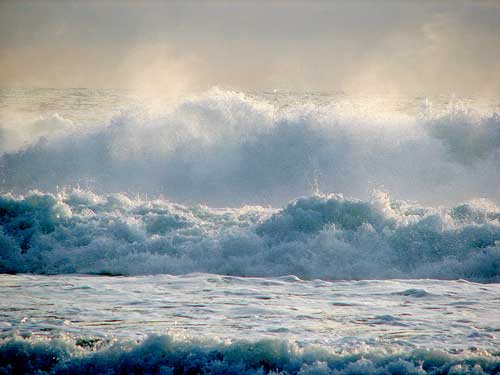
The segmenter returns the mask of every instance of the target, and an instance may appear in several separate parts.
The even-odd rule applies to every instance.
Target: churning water
[[[165,104],[127,92],[75,89],[71,90],[5,90],[1,91],[0,160],[0,263],[1,319],[0,370],[6,373],[211,373],[353,374],[498,373],[500,369],[499,347],[500,315],[500,127],[499,98],[451,98],[354,97],[339,93],[237,93],[218,89]]]

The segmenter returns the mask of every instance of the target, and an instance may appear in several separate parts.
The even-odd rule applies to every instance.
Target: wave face
[[[132,373],[163,374],[302,374],[339,374],[405,374],[409,375],[440,374],[497,374],[500,368],[500,357],[483,352],[463,354],[450,354],[444,351],[419,349],[406,353],[377,350],[346,353],[338,353],[317,347],[300,349],[291,342],[275,340],[263,340],[252,343],[243,341],[225,344],[214,341],[209,342],[180,340],[169,336],[154,336],[137,345],[123,343],[96,349],[94,340],[71,342],[67,340],[53,340],[34,342],[27,340],[13,340],[0,344],[0,369],[1,373],[88,374]]]
[[[214,89],[206,94],[182,100],[161,113],[153,114],[137,109],[124,112],[109,123],[87,129],[55,114],[26,127],[25,135],[16,140],[9,136],[13,129],[0,130],[0,141],[3,151],[0,160],[0,190],[21,193],[33,189],[54,192],[61,186],[82,186],[100,193],[124,192],[133,193],[162,194],[177,202],[202,202],[214,206],[237,206],[243,204],[269,204],[280,206],[296,197],[310,193],[312,185],[319,184],[323,190],[341,192],[363,199],[367,199],[371,190],[382,188],[402,198],[435,204],[451,204],[479,197],[498,200],[500,181],[500,119],[498,115],[482,116],[456,108],[438,116],[423,110],[421,117],[398,114],[379,114],[373,110],[354,110],[327,101],[312,105],[290,99],[285,106],[237,93]]]
[[[138,198],[132,199],[122,194],[100,195],[84,190],[74,190],[55,194],[34,192],[24,196],[2,195],[0,199],[0,272],[27,272],[45,274],[76,273],[138,275],[143,274],[181,274],[198,272],[246,276],[276,276],[292,274],[307,279],[439,278],[444,279],[465,279],[487,282],[500,281],[500,208],[491,201],[478,200],[458,205],[450,209],[425,207],[391,198],[387,193],[375,192],[370,200],[365,201],[345,198],[341,195],[315,195],[294,200],[281,210],[252,206],[237,208],[215,209],[199,205],[187,206],[160,199],[151,200]]]

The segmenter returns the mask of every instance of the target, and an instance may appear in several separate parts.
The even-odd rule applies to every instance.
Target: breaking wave
[[[0,272],[26,272],[44,274],[75,273],[125,275],[152,274],[182,274],[198,272],[246,276],[276,276],[292,274],[305,279],[351,279],[418,278],[465,279],[486,282],[500,281],[500,208],[493,202],[484,199],[461,204],[449,209],[426,207],[395,199],[382,191],[375,191],[369,200],[356,200],[337,195],[315,195],[294,200],[281,210],[257,206],[217,209],[201,205],[181,205],[162,199],[132,198],[122,194],[99,195],[87,190],[69,190],[56,194],[36,192],[17,196],[6,194],[0,196]]]
[[[497,374],[500,369],[500,359],[497,355],[486,352],[473,352],[454,354],[439,350],[416,349],[408,352],[385,350],[368,350],[345,352],[338,352],[319,347],[300,348],[291,342],[276,340],[265,340],[253,342],[239,341],[228,344],[211,340],[182,340],[169,336],[153,336],[138,344],[126,343],[117,343],[100,347],[99,340],[81,339],[74,341],[66,339],[39,341],[17,339],[0,343],[0,372],[7,374],[35,373],[52,374],[109,374],[114,373],[127,374],[131,373],[158,374],[282,374],[320,375],[365,374],[404,374],[408,375],[443,374]]]
[[[81,186],[102,193],[126,192],[131,193],[163,194],[176,202],[202,202],[215,206],[238,206],[242,204],[268,204],[279,206],[296,197],[308,194],[316,182],[323,190],[343,192],[366,200],[371,190],[382,188],[404,199],[411,199],[432,204],[451,204],[479,197],[498,199],[500,180],[500,115],[483,116],[457,108],[441,114],[433,114],[426,110],[416,117],[399,114],[380,114],[375,111],[353,110],[335,103],[311,105],[292,102],[283,107],[245,94],[219,90],[213,90],[201,96],[184,99],[159,115],[136,109],[124,112],[108,123],[86,129],[56,115],[42,119],[32,125],[15,141],[4,131],[0,133],[0,144],[4,144],[0,162],[0,190],[21,193],[33,189],[55,192],[59,186]]]

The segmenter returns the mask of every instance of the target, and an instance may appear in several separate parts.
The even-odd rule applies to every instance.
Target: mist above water
[[[20,192],[35,189],[54,192],[65,186],[79,186],[103,193],[124,192],[135,194],[163,195],[174,201],[206,203],[212,206],[237,206],[243,204],[271,204],[279,207],[298,196],[310,194],[316,187],[325,192],[341,192],[351,196],[366,199],[374,189],[382,189],[401,198],[436,204],[455,204],[469,199],[482,198],[498,200],[500,181],[500,118],[497,114],[482,114],[456,106],[434,113],[430,106],[405,113],[381,110],[372,106],[354,107],[315,93],[305,100],[299,95],[289,95],[285,101],[271,101],[264,95],[257,96],[215,89],[203,94],[181,99],[161,111],[149,111],[137,104],[106,121],[88,126],[56,114],[13,128],[2,128],[4,151],[1,157],[1,190]],[[15,143],[15,130],[21,140],[25,134],[24,142]],[[422,105],[414,101],[410,103],[415,109]]]

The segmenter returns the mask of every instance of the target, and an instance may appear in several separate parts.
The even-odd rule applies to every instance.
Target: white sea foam
[[[55,192],[58,186],[77,185],[89,187],[98,192],[118,192],[163,194],[175,201],[203,202],[212,205],[270,204],[279,206],[296,197],[310,193],[311,185],[318,184],[322,190],[343,192],[351,196],[366,199],[370,191],[381,187],[399,197],[435,204],[455,204],[462,201],[481,197],[498,200],[500,181],[500,117],[496,115],[480,115],[458,108],[451,108],[448,112],[435,114],[425,111],[419,116],[385,113],[372,108],[359,110],[328,102],[312,105],[292,100],[284,106],[251,96],[217,89],[202,95],[181,100],[164,112],[153,114],[139,110],[125,111],[110,122],[86,131],[79,126],[61,136],[44,138],[32,137],[32,143],[16,151],[11,149],[1,157],[0,188],[4,191],[20,192],[35,188]],[[63,118],[48,118],[49,124],[67,124]]]
[[[1,195],[0,200],[0,270],[4,272],[62,273],[149,274],[202,272],[246,276],[269,276],[294,275],[309,279],[425,278],[464,279],[488,282],[500,280],[500,208],[491,201],[483,200],[461,204],[450,209],[426,207],[394,199],[384,192],[375,192],[370,200],[364,201],[346,198],[341,195],[317,195],[294,200],[281,210],[252,206],[238,208],[216,209],[201,205],[187,206],[160,199],[131,198],[121,194],[101,195],[85,190],[74,190],[55,194],[34,192],[24,196]]]
[[[0,373],[35,373],[39,370],[49,374],[116,373],[287,374],[495,374],[500,370],[498,309],[500,284],[481,284],[464,281],[420,280],[306,281],[290,276],[275,278],[252,278],[205,274],[120,277],[77,275],[44,276],[23,274],[19,275],[0,275],[0,293],[2,297],[0,332]]]
[[[306,103],[300,95],[287,95],[283,101],[215,89],[200,96],[183,99],[159,114],[137,109],[125,111],[108,122],[118,97],[108,92],[89,101],[86,91],[76,89],[53,93],[39,92],[46,104],[67,98],[58,108],[61,115],[46,113],[28,121],[15,117],[11,124],[2,113],[0,133],[0,273],[55,274],[59,276],[1,275],[0,373],[9,373],[302,374],[492,374],[499,373],[497,304],[500,275],[500,116],[481,115],[456,107],[435,115],[427,108],[419,115],[397,114],[372,108],[353,109],[312,94],[315,104]],[[178,276],[105,277],[101,275],[142,275],[173,274]],[[456,280],[384,280],[395,279],[431,278]],[[9,98],[18,106],[19,92]],[[323,194],[319,191],[337,191],[346,194]]]
[[[302,350],[292,343],[278,340],[263,340],[255,342],[240,341],[229,344],[213,341],[175,339],[170,336],[153,336],[139,344],[119,343],[93,351],[89,350],[97,343],[92,340],[81,339],[76,342],[67,340],[54,340],[46,341],[12,340],[0,345],[0,369],[5,373],[37,373],[42,370],[44,374],[93,374],[126,373],[163,374],[275,374],[286,375],[291,374],[310,375],[397,374],[415,375],[436,374],[497,374],[500,367],[500,359],[487,352],[458,354],[452,354],[439,350],[427,350],[423,349],[404,352],[385,350],[366,350],[340,353],[318,347],[308,347]]]

